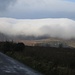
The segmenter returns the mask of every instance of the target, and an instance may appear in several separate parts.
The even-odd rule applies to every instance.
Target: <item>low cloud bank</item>
[[[75,32],[74,34],[75,30],[75,21],[70,19],[64,18],[54,18],[40,19],[20,19],[6,18],[0,18],[0,33],[1,33],[11,36],[20,36],[18,35],[27,36],[33,36],[38,37],[43,36],[56,37],[66,39],[70,39],[75,38]]]

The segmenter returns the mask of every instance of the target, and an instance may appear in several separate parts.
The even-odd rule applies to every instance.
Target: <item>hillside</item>
[[[75,40],[73,39],[67,40],[56,38],[43,36],[39,37],[29,36],[20,36],[22,35],[18,36],[9,36],[2,33],[0,33],[0,41],[8,41],[6,40],[11,41],[13,40],[15,42],[22,42],[26,45],[33,46],[40,44],[38,45],[42,44],[46,44],[53,43],[57,44],[58,43],[62,43],[66,44],[71,47],[75,47]]]
[[[75,40],[70,39],[72,40],[67,40],[55,38],[50,38],[46,39],[36,40],[21,40],[17,39],[19,40],[13,40],[17,42],[22,42],[26,45],[33,46],[40,44],[44,44],[53,43],[57,44],[55,43],[61,43],[66,44],[71,47],[75,47]]]
[[[15,59],[16,59],[21,62],[27,65],[40,72],[44,74],[45,75],[75,75],[75,49],[73,48],[74,49],[68,48],[59,48],[49,47],[45,47],[31,46],[24,46],[26,47],[22,50],[17,50],[17,52],[15,48],[14,50],[14,46],[15,46],[14,44],[13,49],[12,51],[12,45],[11,48],[7,51],[4,53],[14,58]],[[16,44],[18,43],[14,43]],[[7,48],[9,48],[8,46]],[[5,48],[5,45],[4,46]]]

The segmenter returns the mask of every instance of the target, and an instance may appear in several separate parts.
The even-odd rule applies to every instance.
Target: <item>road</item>
[[[0,75],[43,75],[39,73],[36,71],[35,71],[32,69],[28,67],[23,64],[18,62],[18,61],[15,60],[0,52]]]

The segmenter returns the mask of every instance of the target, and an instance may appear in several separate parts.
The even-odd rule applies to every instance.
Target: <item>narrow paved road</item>
[[[0,75],[43,75],[39,73],[38,73],[32,69],[26,66],[11,58],[7,56],[2,53],[0,53]]]

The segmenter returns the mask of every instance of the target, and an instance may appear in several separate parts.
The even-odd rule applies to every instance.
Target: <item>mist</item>
[[[21,19],[7,18],[0,18],[0,33],[7,34],[5,35],[12,36],[20,36],[18,35],[23,36],[30,36],[39,37],[43,36],[54,37],[66,39],[70,39],[75,38],[75,32],[74,34],[75,30],[75,21],[71,19],[65,18],[53,18],[39,19]]]

